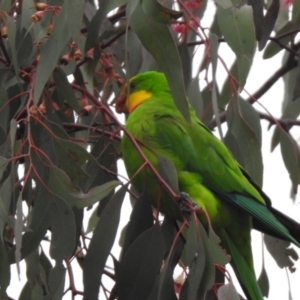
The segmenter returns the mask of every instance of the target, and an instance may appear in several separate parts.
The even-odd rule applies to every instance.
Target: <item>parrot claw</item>
[[[195,211],[199,211],[200,209],[200,208],[197,203],[193,201],[189,194],[185,193],[186,192],[181,192],[180,194],[179,203],[180,209],[183,214],[191,215],[191,213]]]

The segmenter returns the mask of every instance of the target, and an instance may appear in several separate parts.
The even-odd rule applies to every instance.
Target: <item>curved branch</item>
[[[123,35],[126,33],[126,29],[123,30],[110,40],[106,43],[101,45],[101,49],[104,49],[108,47],[116,41]]]
[[[68,134],[84,130],[90,130],[88,131],[99,133],[112,138],[119,140],[121,139],[121,136],[112,131],[108,131],[101,129],[97,126],[99,126],[98,124],[92,125],[87,125],[71,123],[67,123],[63,122],[62,124],[64,127],[69,129],[68,132]]]
[[[207,40],[203,40],[201,41],[187,42],[187,44],[186,42],[187,46],[192,46],[201,45],[207,43]],[[221,43],[221,42],[225,42],[225,39],[223,38],[218,38],[218,42]]]
[[[298,53],[292,49],[286,46],[283,43],[282,44],[278,38],[273,38],[271,37],[268,39],[278,44],[281,48],[285,49],[292,54],[296,56],[298,56]]]
[[[267,120],[269,123],[269,128],[274,125],[278,124],[278,123],[285,129],[289,129],[294,126],[300,126],[300,120],[294,119],[278,119],[273,117],[269,115],[264,113],[258,112],[259,115],[261,120],[262,119]]]
[[[296,30],[292,30],[288,32],[282,34],[275,37],[274,38],[278,40],[288,36],[291,35],[299,33],[300,31],[299,29],[294,29]]]
[[[254,103],[266,93],[275,83],[275,82],[287,73],[294,68],[296,68],[298,65],[297,61],[293,55],[290,55],[285,64],[274,73],[257,91],[247,99],[248,102],[252,104]]]
[[[257,91],[246,100],[247,101],[251,104],[255,103],[255,102],[265,94],[277,81],[279,79],[287,73],[294,68],[298,66],[297,60],[295,59],[293,55],[290,55],[288,59],[285,64],[274,73]],[[226,118],[226,112],[223,112],[219,114],[220,121],[221,123],[225,122]],[[216,127],[216,122],[215,118],[209,123],[209,128],[212,129]]]

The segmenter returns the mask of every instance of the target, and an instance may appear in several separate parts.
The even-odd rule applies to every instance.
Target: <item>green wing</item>
[[[275,236],[280,238],[284,240],[287,240],[293,243],[300,248],[300,243],[291,235],[289,231],[284,225],[280,223],[268,208],[260,203],[250,198],[243,195],[232,193],[234,194],[224,194],[220,195],[220,198],[224,199],[232,204],[248,213],[254,218],[264,225],[265,231],[272,235],[272,232]]]
[[[288,240],[298,246],[300,246],[299,242],[291,235],[286,227],[281,224],[265,205],[264,194],[246,178],[238,163],[234,159],[225,146],[199,121],[194,119],[192,124],[186,124],[182,117],[173,113],[165,113],[157,114],[154,124],[155,128],[155,136],[148,140],[149,144],[156,149],[163,150],[161,154],[167,155],[171,152],[173,157],[180,161],[180,166],[181,170],[200,174],[203,181],[201,183],[207,187],[221,199],[243,210],[256,219],[265,231],[283,239]]]
[[[152,120],[143,125],[144,133],[140,138],[155,152],[172,160],[179,174],[179,181],[184,183],[180,186],[189,187],[184,191],[191,194],[195,191],[203,194],[203,184],[217,197],[210,196],[209,200],[215,206],[221,205],[220,202],[232,204],[254,218],[262,230],[289,241],[299,246],[299,244],[289,232],[274,216],[265,205],[263,194],[244,175],[240,167],[223,144],[200,122],[193,118],[192,124],[187,124],[176,110],[157,109]],[[250,226],[243,231],[231,226],[225,233],[220,233],[232,256],[232,265],[247,296],[253,299],[263,299],[257,285],[252,265],[250,242],[247,230],[250,232]],[[197,187],[185,184],[186,180],[190,183],[195,179],[199,180]],[[249,242],[239,241],[238,235],[247,235]],[[225,210],[221,209],[216,218],[224,219]],[[145,114],[149,107],[144,103]],[[225,216],[227,219],[233,216]]]
[[[192,123],[187,123],[175,107],[172,98],[170,97],[162,102],[159,98],[154,98],[144,103],[139,107],[137,112],[133,111],[128,120],[126,126],[133,135],[147,145],[155,153],[171,160],[175,165],[177,172],[185,172],[185,176],[181,176],[182,180],[190,174],[188,180],[196,179],[221,199],[238,207],[256,219],[255,223],[260,230],[276,236],[290,241],[298,245],[297,241],[290,235],[288,230],[283,230],[284,227],[264,205],[270,206],[270,200],[253,184],[227,149],[224,144],[213,135],[196,117],[192,108],[191,113]],[[141,165],[133,156],[131,160],[137,164],[136,169]],[[298,231],[298,240],[299,236],[299,226],[294,232]],[[133,151],[128,150],[123,152],[131,153]],[[217,206],[218,199],[215,200]],[[284,216],[280,219],[284,220]]]
[[[215,230],[220,236],[224,246],[226,246],[227,241],[224,237],[221,228],[226,228],[228,233],[234,241],[235,249],[239,249],[239,254],[236,258],[232,252],[232,266],[239,265],[239,261],[238,257],[243,257],[243,262],[247,264],[247,268],[242,272],[236,274],[247,295],[257,295],[258,287],[253,288],[253,278],[255,278],[252,263],[252,258],[250,236],[251,222],[250,218],[240,213],[234,208],[230,207],[226,201],[221,201],[213,192],[213,186],[221,193],[221,188],[226,192],[232,192],[233,182],[230,188],[221,186],[212,181],[209,188],[202,184],[203,177],[210,173],[210,177],[217,181],[219,179],[224,181],[223,176],[226,176],[226,170],[235,177],[234,169],[237,165],[233,159],[226,153],[229,157],[223,158],[209,144],[210,139],[215,137],[203,126],[205,136],[200,138],[204,138],[206,144],[200,150],[196,150],[194,141],[189,133],[189,129],[181,118],[180,114],[177,115],[177,110],[171,111],[164,109],[159,109],[158,105],[148,107],[146,102],[140,110],[138,115],[132,114],[128,120],[126,127],[156,155],[165,157],[171,160],[174,164],[178,174],[179,186],[182,191],[189,193],[193,200],[208,212],[211,221]],[[213,157],[215,165],[222,164],[222,168],[214,170],[210,161]],[[137,164],[133,170],[137,170],[139,164],[131,157],[131,161],[125,165]],[[148,154],[148,157],[155,166],[154,158]],[[242,183],[237,183],[237,189],[242,190]],[[209,153],[203,153],[206,147],[211,148]],[[127,153],[124,154],[125,164],[126,162]],[[156,108],[154,112],[148,112],[153,109],[154,106]],[[152,118],[144,117],[149,115],[154,117]],[[201,168],[206,172],[201,174]],[[141,187],[141,181],[136,184]],[[260,296],[252,299],[262,299]],[[254,199],[250,201],[260,202]],[[227,249],[231,252],[228,244]],[[129,147],[131,143],[125,144]],[[130,152],[128,148],[125,152]],[[206,162],[208,166],[203,166]],[[150,186],[154,187],[153,182]],[[198,151],[202,154],[200,157]]]

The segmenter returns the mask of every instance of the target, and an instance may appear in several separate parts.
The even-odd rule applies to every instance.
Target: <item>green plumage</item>
[[[264,193],[256,186],[252,182],[229,152],[225,145],[210,132],[196,116],[194,110],[190,107],[191,120],[190,124],[185,120],[174,104],[166,79],[162,73],[152,72],[147,72],[134,77],[130,82],[131,89],[130,94],[144,90],[151,93],[152,97],[144,101],[131,112],[126,123],[126,128],[140,143],[141,148],[156,169],[159,165],[159,157],[165,157],[173,162],[177,172],[179,190],[188,193],[193,200],[203,209],[207,211],[214,229],[221,239],[223,245],[232,256],[231,263],[245,292],[250,299],[262,299],[261,293],[256,283],[252,260],[250,230],[254,226],[270,234],[290,241],[299,246],[299,234],[297,224],[272,208],[272,211],[287,222],[284,227],[269,210],[270,201]],[[168,200],[165,193],[162,193],[156,178],[149,168],[145,168],[134,177],[133,184],[140,193],[146,189],[154,205],[159,207],[164,213],[171,213],[168,209]],[[122,152],[126,168],[130,177],[134,176],[144,162],[131,142],[125,134],[122,140]],[[285,226],[289,226],[293,227],[290,232]]]

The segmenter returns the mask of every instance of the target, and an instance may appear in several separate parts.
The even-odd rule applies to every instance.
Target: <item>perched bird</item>
[[[130,134],[137,140],[141,149],[153,166],[158,170],[161,157],[171,160],[177,172],[179,190],[188,194],[208,214],[213,228],[220,238],[222,245],[230,254],[232,258],[230,262],[247,297],[252,300],[259,300],[263,298],[255,278],[252,255],[250,230],[254,228],[271,235],[291,242],[300,247],[300,225],[271,206],[271,201],[240,166],[223,143],[197,118],[194,110],[190,107],[191,122],[186,121],[175,105],[166,79],[163,73],[151,71],[134,76],[123,88],[121,94],[116,103],[116,112],[129,114],[125,127]],[[131,141],[125,133],[122,139],[122,152],[128,175],[133,178],[133,184],[139,193],[146,190],[152,200],[152,204],[167,214],[172,214],[166,193],[162,192],[156,177],[149,168],[144,168],[136,174],[144,162]]]

